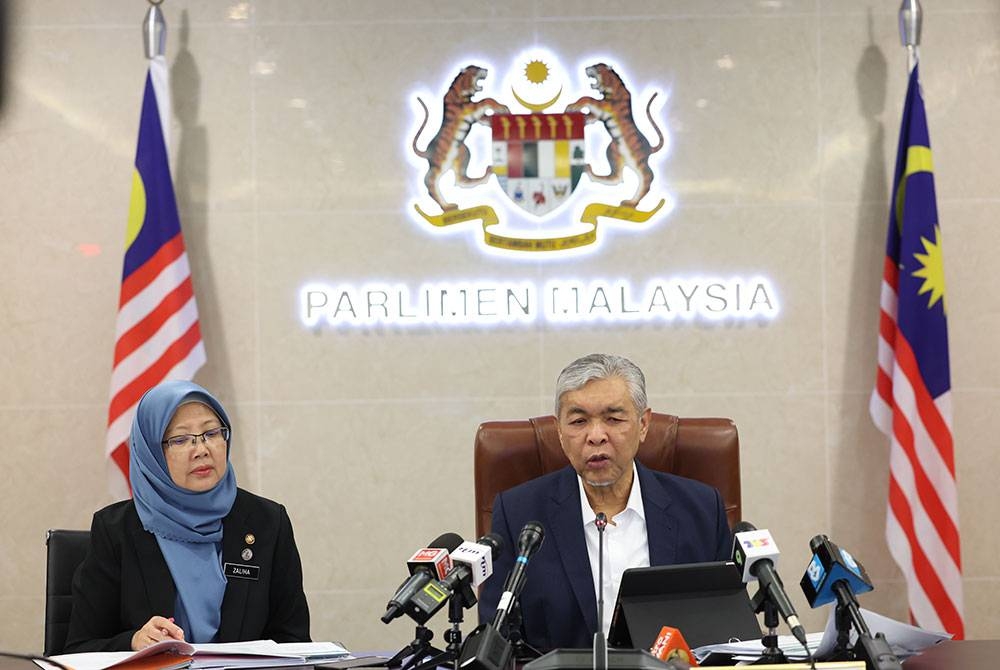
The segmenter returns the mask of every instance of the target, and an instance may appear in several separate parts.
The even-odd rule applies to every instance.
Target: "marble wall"
[[[862,560],[878,586],[862,604],[898,619],[906,616],[905,588],[883,542],[888,446],[866,414],[874,370],[879,286],[896,141],[906,82],[906,55],[898,40],[896,0],[649,0],[617,1],[165,0],[173,105],[171,154],[179,205],[194,276],[208,361],[196,379],[219,394],[235,419],[233,458],[241,485],[286,504],[303,558],[315,639],[338,639],[355,649],[395,649],[412,638],[410,623],[377,620],[412,551],[445,530],[473,536],[472,439],[480,421],[549,413],[555,375],[572,357],[600,349],[625,354],[645,368],[653,408],[683,416],[732,416],[741,432],[745,518],[771,529],[782,548],[785,580],[811,631],[821,628],[826,612],[810,611],[796,586],[813,534],[824,531]],[[4,97],[0,117],[0,425],[4,436],[0,459],[0,650],[41,651],[46,528],[87,528],[92,511],[108,503],[103,449],[114,325],[140,98],[146,67],[139,28],[147,4],[138,0],[13,0],[7,3]],[[411,208],[433,209],[409,145],[420,121],[419,93],[438,116],[442,95],[460,65],[488,64],[487,93],[510,100],[497,84],[521,51],[548,48],[580,88],[588,58],[606,58],[626,73],[641,130],[656,139],[640,110],[653,90],[661,92],[653,109],[670,142],[655,159],[656,183],[673,209],[639,229],[603,224],[596,247],[560,257],[490,252],[475,223],[434,232]],[[1000,100],[1000,8],[991,0],[925,0],[922,69],[945,246],[968,636],[1000,638],[998,544],[991,522],[1000,506],[998,440],[989,422],[1000,399],[1000,362],[995,347],[1000,301],[992,285],[1000,171],[994,123]],[[397,283],[416,288],[425,282],[516,281],[542,286],[556,277],[630,282],[694,276],[768,277],[781,306],[776,318],[608,322],[348,327],[303,325],[299,290],[308,282]],[[476,204],[475,191],[449,190],[465,204]]]

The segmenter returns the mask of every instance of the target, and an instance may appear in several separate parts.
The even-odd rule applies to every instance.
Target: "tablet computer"
[[[650,648],[664,625],[678,629],[692,649],[703,645],[727,642],[732,639],[746,640],[761,638],[760,627],[740,572],[732,561],[721,561],[627,569],[623,574],[615,606],[608,638],[609,645],[621,648]]]

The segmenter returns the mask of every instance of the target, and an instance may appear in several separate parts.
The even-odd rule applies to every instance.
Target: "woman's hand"
[[[133,635],[131,644],[132,650],[137,651],[166,639],[184,640],[184,631],[173,622],[173,618],[167,618],[160,616],[152,616],[148,622]]]

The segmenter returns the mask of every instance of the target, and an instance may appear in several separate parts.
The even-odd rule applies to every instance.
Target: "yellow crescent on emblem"
[[[534,112],[541,112],[555,103],[561,95],[562,89],[561,85],[558,92],[549,101],[542,103],[531,103],[520,97],[512,85],[512,92],[515,98],[521,105]]]

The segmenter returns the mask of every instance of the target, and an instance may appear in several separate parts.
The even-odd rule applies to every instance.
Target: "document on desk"
[[[860,608],[861,615],[873,635],[883,633],[893,652],[900,661],[938,643],[953,638],[949,633],[931,631],[900,622],[868,610]],[[837,636],[834,608],[831,607],[822,642],[816,652],[817,658],[823,658],[829,655],[835,648]],[[850,644],[854,645],[857,640],[857,633],[852,629],[850,636]]]
[[[872,634],[883,633],[896,656],[902,660],[944,640],[951,639],[951,635],[922,629],[892,619],[861,608],[862,615]],[[692,651],[699,663],[712,654],[730,655],[734,661],[753,661],[760,658],[764,649],[760,639],[701,646]],[[829,658],[836,646],[837,635],[835,619],[835,609],[831,606],[825,632],[807,634],[808,648],[813,657],[820,660]],[[778,646],[790,660],[801,660],[806,656],[800,643],[790,635],[780,635],[778,639]],[[853,646],[857,640],[857,634],[852,631],[849,642]]]
[[[312,664],[347,657],[350,652],[341,645],[331,642],[296,643],[278,643],[268,640],[231,643],[214,643],[192,644],[176,640],[166,640],[135,652],[89,652],[54,656],[53,659],[74,670],[177,670],[181,668],[204,669],[236,668],[243,669]],[[47,670],[54,668],[39,661],[39,665]]]
[[[731,656],[733,661],[753,661],[759,659],[763,653],[764,649],[761,639],[731,642],[701,646],[692,651],[699,663],[712,654]],[[778,639],[778,646],[790,660],[806,658],[805,651],[800,643],[792,635],[780,635]],[[806,637],[810,653],[815,655],[825,633],[809,633]]]

